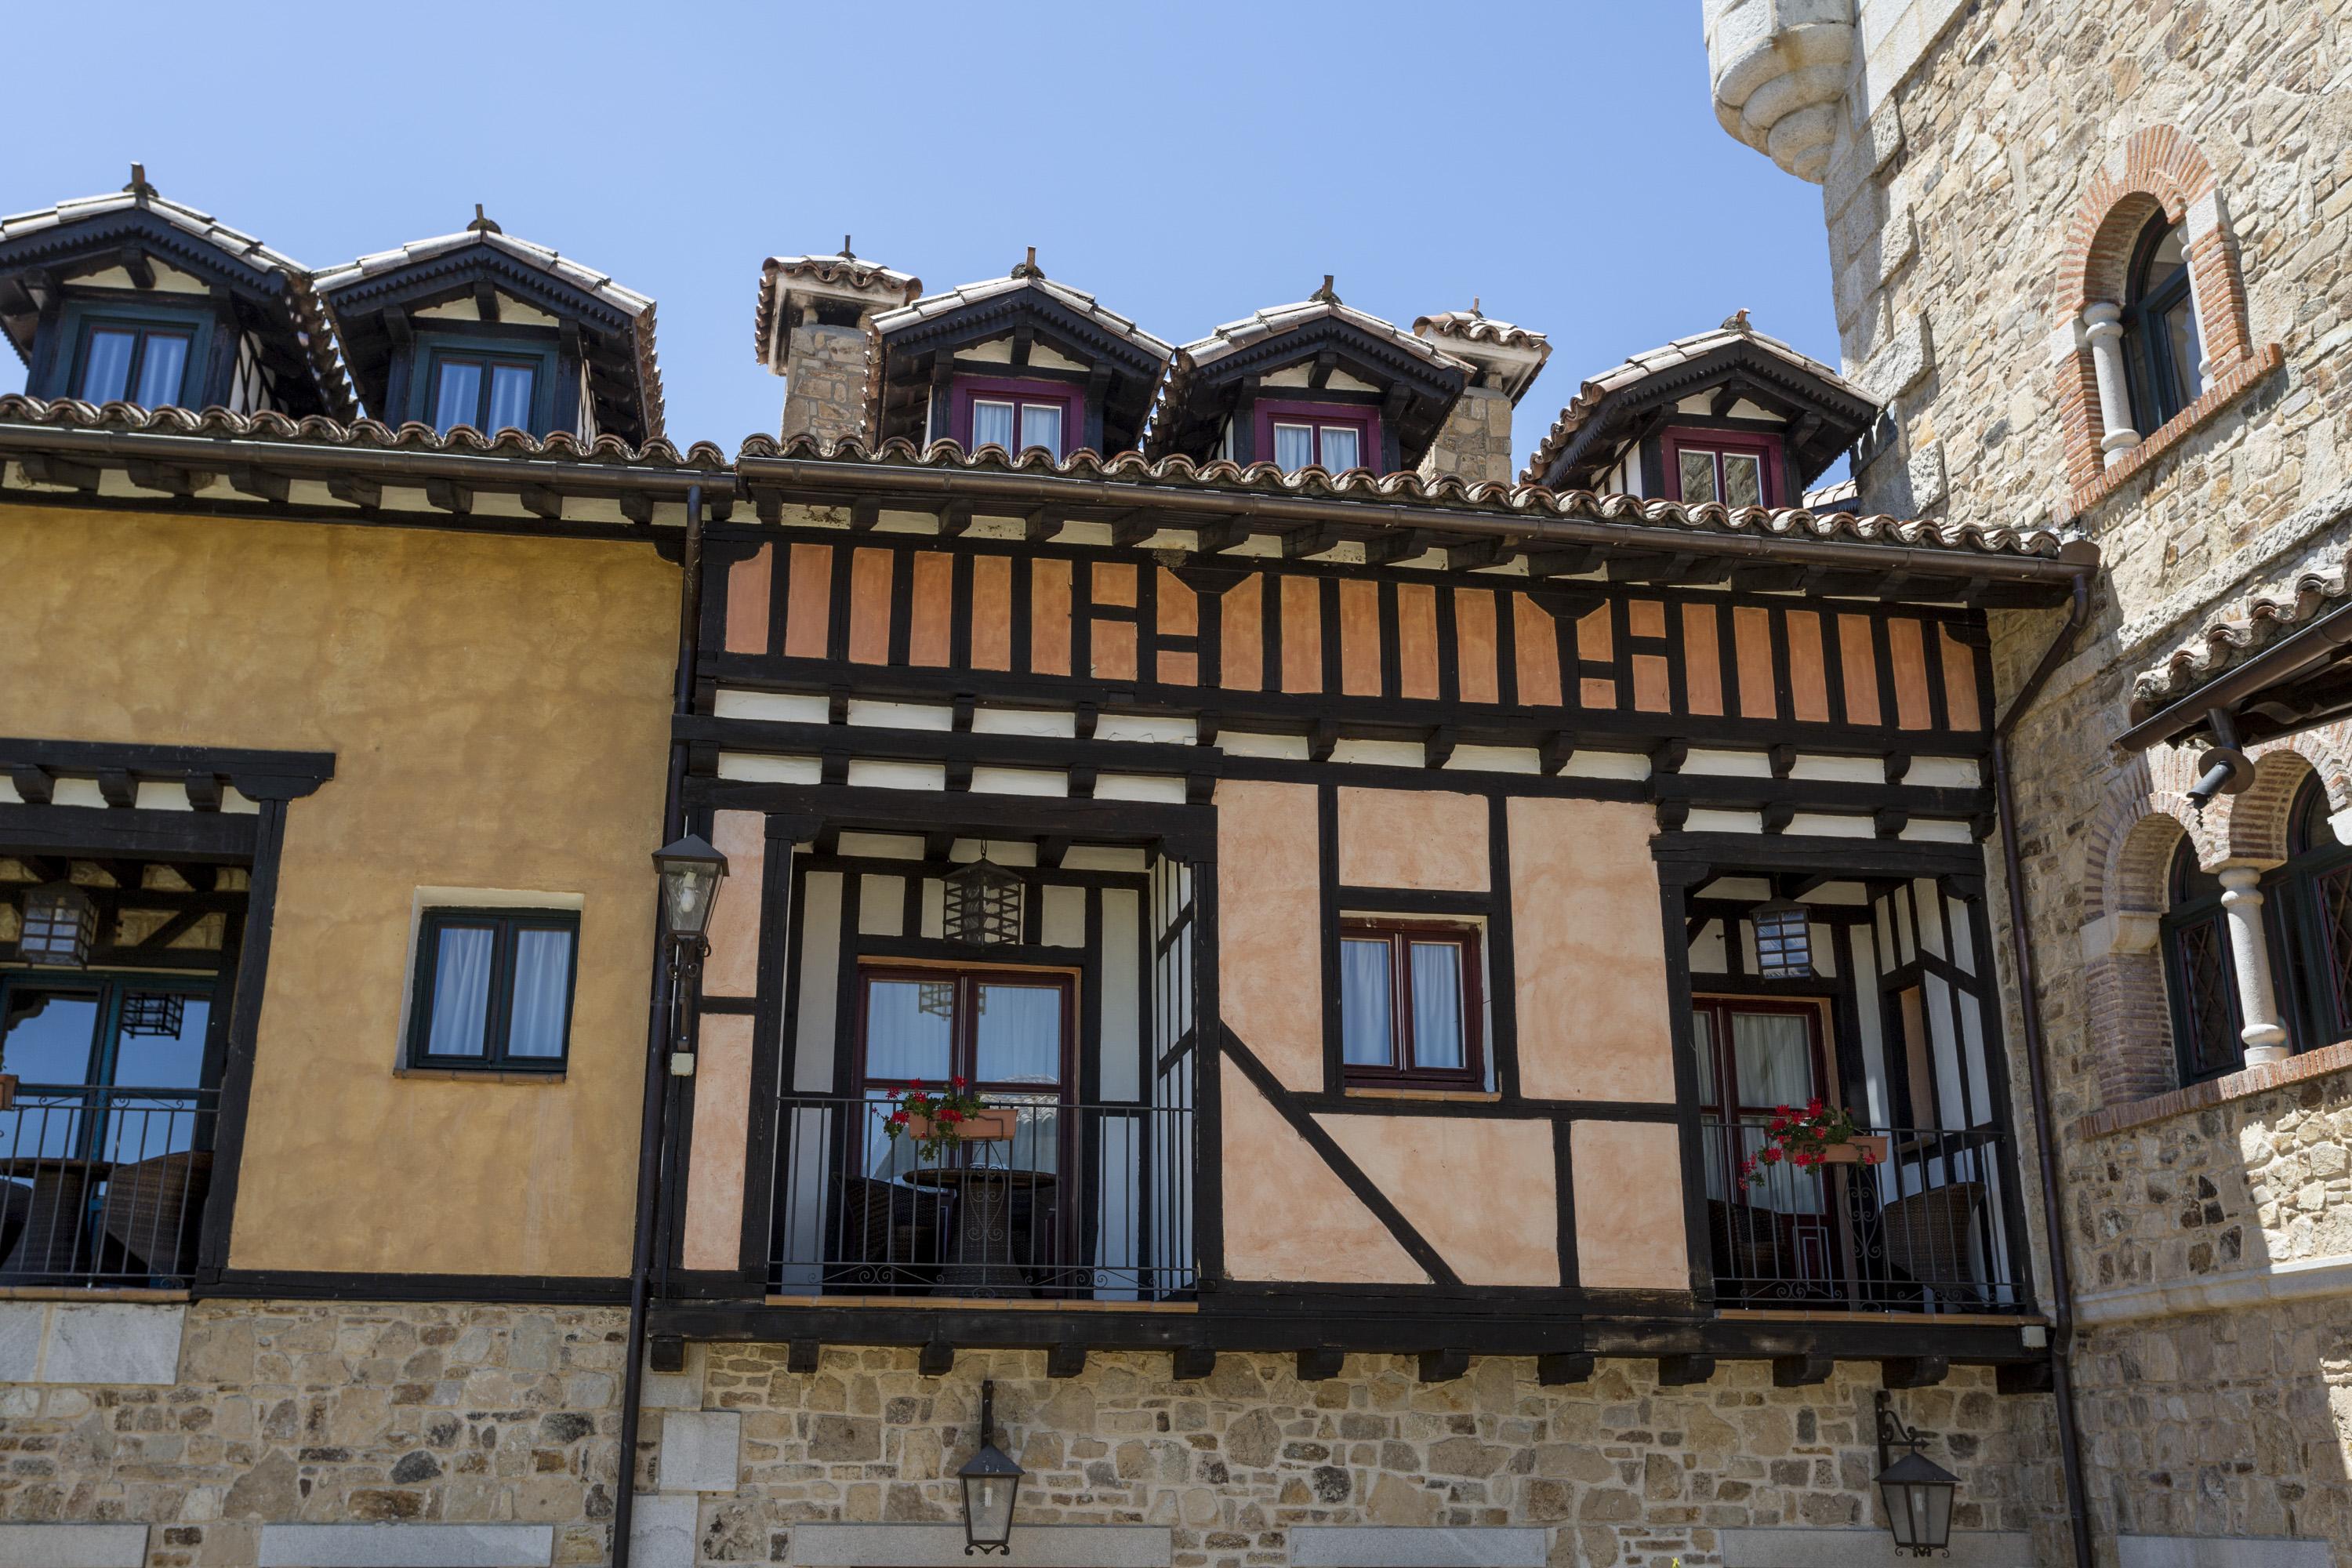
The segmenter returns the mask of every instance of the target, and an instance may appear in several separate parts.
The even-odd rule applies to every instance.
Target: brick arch
[[[2315,773],[2315,765],[2290,742],[2263,748],[2255,758],[2254,782],[2246,791],[2230,797],[2224,828],[2227,858],[2269,867],[2282,863],[2289,857],[2287,845],[2291,809],[2305,779]]]
[[[2131,254],[2140,234],[2158,213],[2189,225],[2190,265],[2201,337],[2216,384],[2250,359],[2252,353],[2243,284],[2212,164],[2192,138],[2166,124],[2135,132],[2098,169],[2078,200],[2061,259],[2054,306],[2060,331],[2072,334],[2072,374],[2063,374],[2060,394],[2069,483],[2078,487],[2095,484],[2105,468],[2098,444],[2104,432],[2095,361],[2078,329],[2084,310],[2093,303],[2122,301]]]
[[[2088,921],[2119,914],[2160,915],[2165,906],[2164,880],[2176,838],[2184,832],[2196,843],[2199,863],[2210,868],[2228,856],[2226,797],[2200,815],[2186,795],[2195,777],[2195,752],[2174,747],[2155,747],[2132,760],[2110,786],[2097,823],[2087,838],[2084,910]]]

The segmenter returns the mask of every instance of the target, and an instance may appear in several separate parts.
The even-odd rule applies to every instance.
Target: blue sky
[[[930,289],[1003,273],[1034,243],[1046,270],[1179,343],[1262,305],[1302,299],[1330,271],[1347,301],[1396,321],[1468,304],[1550,333],[1556,353],[1517,421],[1523,455],[1585,375],[1748,307],[1759,328],[1837,362],[1819,195],[1723,133],[1710,111],[1697,0],[1519,0],[1516,3],[1276,0],[1118,4],[622,5],[310,6],[226,26],[206,7],[142,7],[109,24],[139,35],[94,114],[87,79],[69,70],[16,73],[11,118],[57,133],[26,140],[0,174],[0,211],[120,187],[136,157],[162,190],[318,267],[461,226],[479,200],[508,230],[572,255],[659,300],[659,350],[672,438],[737,442],[776,423],[782,386],[752,359],[753,301],[762,258],[840,246],[919,275]],[[30,7],[10,22],[21,59],[74,59],[89,23],[71,8]],[[22,364],[0,353],[0,392],[22,389]]]

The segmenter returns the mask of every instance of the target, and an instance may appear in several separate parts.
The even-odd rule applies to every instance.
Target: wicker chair
[[[850,1249],[845,1280],[868,1271],[879,1271],[870,1284],[923,1284],[935,1275],[941,1259],[941,1235],[947,1203],[944,1195],[862,1176],[850,1181],[844,1194],[844,1237]]]
[[[184,1151],[113,1167],[102,1204],[101,1221],[106,1236],[157,1275],[185,1279],[194,1273],[203,1205],[208,1189],[213,1156],[209,1151]]]
[[[1986,1197],[1983,1184],[1959,1180],[1915,1192],[1885,1205],[1881,1216],[1888,1260],[1917,1284],[1959,1301],[1983,1300],[1987,1288],[1977,1279],[1969,1238],[1972,1224]]]

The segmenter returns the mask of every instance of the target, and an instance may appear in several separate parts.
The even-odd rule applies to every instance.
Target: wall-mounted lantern
[[[36,887],[24,894],[18,949],[19,961],[33,965],[77,969],[86,967],[96,933],[96,906],[89,892],[77,885],[60,880]]]
[[[1756,940],[1759,975],[1769,979],[1800,979],[1812,976],[1810,945],[1810,914],[1805,905],[1790,900],[1775,900],[1754,906],[1749,915]]]
[[[1929,1460],[1919,1451],[1925,1442],[1916,1429],[1905,1427],[1893,1415],[1888,1395],[1883,1389],[1876,1394],[1877,1440],[1881,1471],[1874,1479],[1886,1510],[1898,1553],[1923,1558],[1948,1549],[1957,1477]],[[1910,1451],[1889,1462],[1889,1448],[1900,1444]]]
[[[653,858],[660,877],[663,932],[669,952],[671,1046],[668,1068],[674,1077],[691,1077],[695,1068],[694,1016],[702,957],[709,948],[705,936],[714,907],[717,889],[728,872],[727,858],[698,836],[689,834],[656,851]]]
[[[984,847],[981,858],[944,877],[943,927],[948,940],[979,944],[1009,944],[1020,942],[1023,881],[1019,875],[989,860]]]
[[[1015,1500],[1024,1471],[1016,1462],[993,1445],[992,1379],[982,1382],[980,1423],[981,1447],[958,1473],[962,1486],[964,1520],[967,1539],[966,1554],[1007,1554]]]

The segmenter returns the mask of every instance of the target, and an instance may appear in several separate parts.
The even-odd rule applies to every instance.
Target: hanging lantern
[[[86,965],[96,936],[97,910],[88,891],[69,882],[57,881],[35,888],[25,893],[17,957],[26,964],[79,969]]]
[[[1898,1552],[1921,1559],[1948,1549],[1957,1478],[1919,1453],[1923,1440],[1915,1429],[1906,1428],[1893,1415],[1884,1390],[1877,1395],[1878,1437],[1882,1472],[1875,1478]],[[1909,1452],[1889,1463],[1885,1455],[1895,1444],[1907,1445]]]
[[[653,858],[660,878],[662,900],[661,911],[666,934],[676,939],[699,939],[709,925],[718,887],[729,869],[726,858],[701,837],[690,834],[656,851]]]
[[[1810,947],[1810,913],[1805,905],[1793,900],[1777,900],[1756,905],[1748,914],[1755,934],[1759,974],[1767,979],[1802,979],[1813,975]]]
[[[124,1037],[150,1037],[177,1039],[184,1028],[185,998],[182,994],[162,992],[134,992],[126,995],[122,1003],[121,1032]]]
[[[944,879],[943,924],[948,940],[981,944],[1009,944],[1020,942],[1023,885],[1021,877],[988,859],[984,850],[981,858],[948,875]]]
[[[1024,1472],[1019,1464],[993,1445],[992,1379],[982,1383],[979,1450],[958,1472],[962,1486],[967,1542],[966,1554],[1007,1554],[1015,1499]]]

